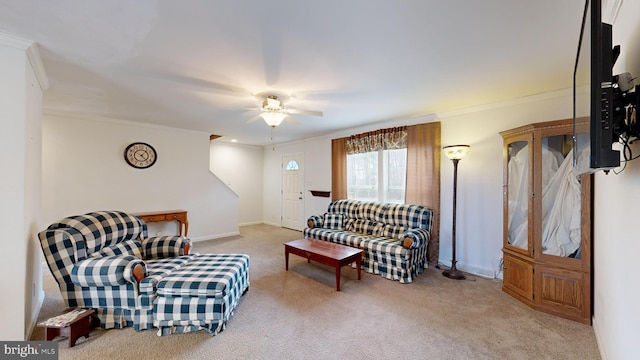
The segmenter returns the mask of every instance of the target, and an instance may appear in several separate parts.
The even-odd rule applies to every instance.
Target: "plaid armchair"
[[[96,309],[102,328],[120,328],[132,325],[137,330],[157,328],[159,335],[205,330],[213,336],[223,330],[238,304],[241,297],[249,288],[249,256],[244,254],[188,254],[190,241],[182,236],[147,237],[146,224],[139,218],[122,212],[112,211],[103,211],[64,218],[38,234],[47,264],[58,284],[66,305],[70,307],[83,307]]]
[[[65,304],[69,307],[95,308],[103,328],[120,328],[131,325],[137,330],[152,328],[154,319],[153,308],[156,297],[156,287],[161,278],[189,261],[193,257],[188,255],[190,241],[186,238],[179,236],[148,237],[146,223],[137,217],[119,211],[102,211],[64,218],[38,234],[44,255],[52,274],[58,283]]]

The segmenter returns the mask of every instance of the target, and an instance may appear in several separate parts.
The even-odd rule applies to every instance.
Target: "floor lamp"
[[[451,262],[452,264],[450,269],[443,271],[442,275],[452,279],[461,280],[466,279],[466,276],[456,268],[457,259],[456,261],[456,211],[457,189],[457,171],[458,163],[462,157],[463,157],[468,153],[470,146],[468,145],[454,145],[450,146],[442,147],[447,157],[453,161],[454,168],[453,191],[453,205],[452,228],[452,258]]]

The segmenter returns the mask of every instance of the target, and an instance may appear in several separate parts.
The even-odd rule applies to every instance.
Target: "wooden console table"
[[[170,210],[168,211],[163,211],[140,213],[134,213],[134,215],[148,223],[154,222],[175,221],[179,222],[179,234],[186,237],[188,233],[188,224],[187,211],[183,210]]]

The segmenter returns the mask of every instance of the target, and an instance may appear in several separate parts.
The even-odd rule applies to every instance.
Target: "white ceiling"
[[[0,31],[37,42],[51,87],[44,94],[45,110],[77,112],[210,132],[247,144],[269,145],[270,128],[261,120],[246,122],[258,115],[256,94],[272,92],[289,97],[287,107],[324,111],[324,117],[295,115],[298,125],[287,122],[275,129],[276,142],[290,141],[375,122],[448,111],[571,87],[584,0],[408,0],[230,1],[194,0],[170,1],[150,0],[0,0]]]

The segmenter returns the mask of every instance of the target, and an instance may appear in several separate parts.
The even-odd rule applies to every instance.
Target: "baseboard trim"
[[[480,268],[469,266],[462,264],[458,263],[457,268],[461,271],[474,275],[489,279],[497,279],[493,271],[489,269]],[[439,261],[439,265],[444,269],[448,269],[450,266],[450,262],[449,264]]]
[[[607,360],[607,357],[603,350],[604,348],[600,334],[600,333],[597,321],[595,316],[592,316],[592,327],[595,335],[596,341],[600,355],[601,359],[603,360]]]
[[[235,236],[240,235],[240,231],[233,231],[235,232],[231,232],[225,233],[212,235],[197,237],[189,237],[189,239],[193,242],[197,242],[216,239],[221,238]]]
[[[260,221],[255,221],[253,222],[240,223],[239,226],[240,227],[246,226],[257,225],[264,224],[266,222]]]
[[[30,341],[32,335],[34,330],[37,325],[37,321],[44,302],[45,297],[45,293],[44,290],[41,290],[39,295],[38,302],[36,307],[36,311],[32,314],[32,318],[29,325],[29,330],[25,335],[26,337],[25,341]]]

